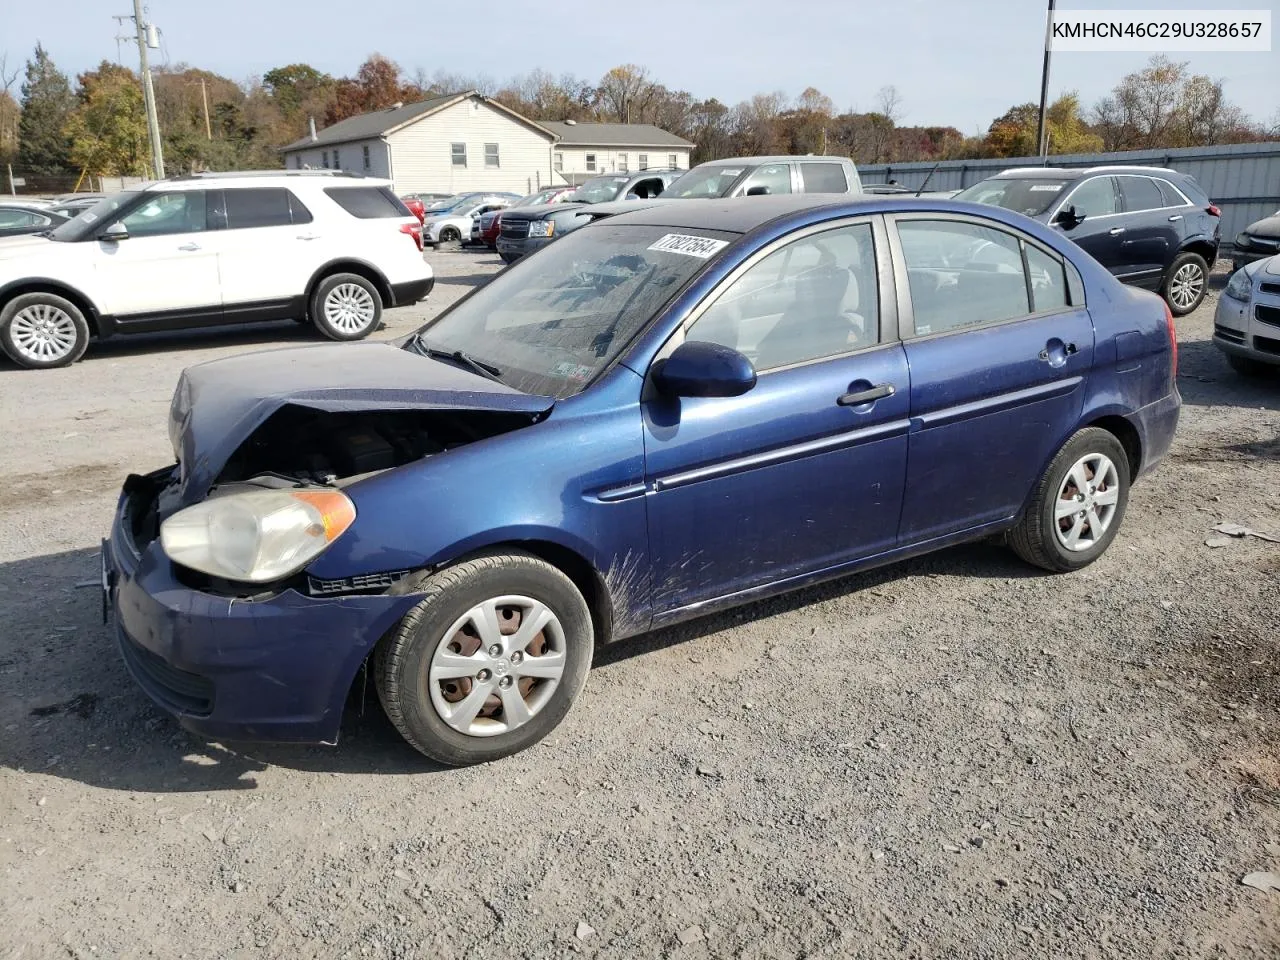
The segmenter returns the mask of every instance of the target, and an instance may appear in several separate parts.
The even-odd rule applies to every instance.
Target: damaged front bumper
[[[419,600],[414,594],[375,594],[315,597],[289,587],[244,600],[186,586],[142,520],[173,471],[160,471],[144,477],[131,477],[120,497],[110,539],[103,544],[103,599],[114,615],[115,637],[128,670],[149,697],[194,733],[213,739],[335,743],[351,682],[372,648]]]

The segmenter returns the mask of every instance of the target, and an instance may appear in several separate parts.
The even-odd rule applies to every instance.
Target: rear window
[[[388,187],[335,187],[325,188],[324,192],[347,212],[357,218],[363,219],[386,218],[401,218],[415,216]]]
[[[312,219],[310,212],[289,190],[280,188],[225,189],[223,202],[225,207],[226,225],[228,229],[241,229],[309,223]]]
[[[804,193],[848,193],[848,185],[843,166],[837,163],[803,162],[799,164]]]
[[[1136,176],[1122,176],[1118,178],[1125,201],[1125,211],[1130,212],[1136,212],[1159,209],[1165,205],[1161,192],[1156,183],[1151,178]]]

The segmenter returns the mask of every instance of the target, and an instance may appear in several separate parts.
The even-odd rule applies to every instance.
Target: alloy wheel
[[[17,312],[10,322],[9,334],[14,349],[24,358],[37,364],[49,364],[65,358],[75,350],[78,340],[75,322],[67,312],[54,305],[45,303],[36,303],[27,306]]]
[[[1072,552],[1083,552],[1095,546],[1105,534],[1115,516],[1120,497],[1119,478],[1115,464],[1106,455],[1095,453],[1080,458],[1066,474],[1055,502],[1055,528],[1060,544]]]
[[[1179,309],[1187,310],[1197,303],[1203,292],[1205,281],[1204,273],[1196,263],[1186,263],[1176,271],[1169,285],[1169,297]]]
[[[358,284],[352,283],[343,283],[334,287],[325,298],[324,305],[325,318],[333,328],[344,334],[357,334],[372,324],[375,318],[376,310],[374,299],[368,290]]]

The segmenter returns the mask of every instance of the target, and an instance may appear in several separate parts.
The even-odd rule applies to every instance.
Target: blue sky
[[[336,75],[350,74],[371,51],[389,56],[407,70],[487,73],[499,80],[535,68],[594,79],[619,62],[644,64],[661,83],[732,104],[757,92],[781,90],[792,96],[811,84],[830,96],[839,108],[873,109],[879,87],[893,83],[902,95],[903,123],[953,125],[968,133],[980,132],[1011,104],[1038,99],[1045,0],[894,0],[869,4],[848,0],[642,0],[638,3],[555,4],[540,0],[311,0],[149,0],[150,17],[164,32],[164,45],[156,60],[189,63],[241,80],[299,60]],[[39,38],[62,69],[71,74],[117,56],[115,13],[127,12],[131,0],[5,0],[0,55],[7,54],[10,68],[26,59]],[[1226,80],[1227,96],[1257,119],[1274,117],[1280,105],[1280,38],[1273,37],[1274,52],[1241,54],[1179,53],[1195,71]],[[1087,106],[1147,60],[1148,54],[1058,53],[1054,58],[1050,95],[1076,88]],[[1274,30],[1280,31],[1280,0],[1060,0],[1059,9],[1134,8],[1270,8]],[[136,52],[125,46],[123,62],[136,67]]]

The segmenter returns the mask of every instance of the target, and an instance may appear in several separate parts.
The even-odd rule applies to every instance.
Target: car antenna
[[[940,161],[938,161],[929,172],[921,186],[915,195],[916,198],[920,197],[932,176],[935,171],[937,170],[940,165]]]

